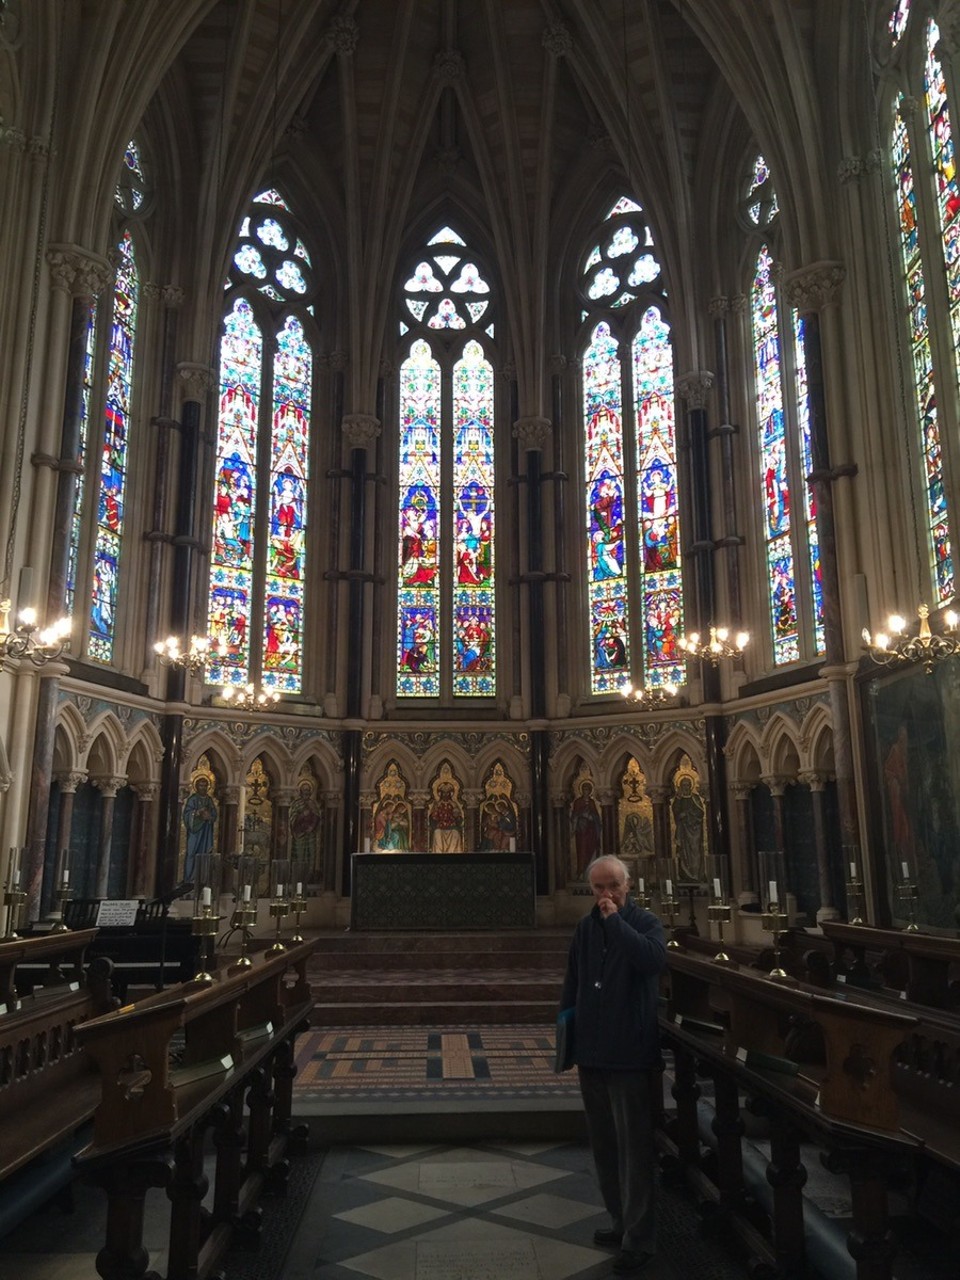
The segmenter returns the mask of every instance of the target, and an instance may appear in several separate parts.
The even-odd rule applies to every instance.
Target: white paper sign
[[[102,900],[98,910],[96,923],[97,927],[133,927],[140,904],[139,898],[134,900]]]

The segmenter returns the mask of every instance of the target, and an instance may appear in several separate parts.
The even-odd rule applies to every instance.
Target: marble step
[[[481,1002],[520,1000],[546,1001],[555,1005],[560,993],[562,974],[544,976],[503,971],[469,972],[454,970],[435,970],[429,973],[351,973],[340,971],[326,977],[311,973],[311,986],[315,999],[326,1004],[359,1003],[408,1003],[428,1001],[469,1005]]]
[[[340,952],[327,951],[313,954],[308,966],[312,977],[343,970],[360,971],[383,971],[389,966],[394,965],[406,971],[432,971],[455,966],[459,969],[508,969],[526,972],[564,974],[567,956],[566,948],[547,951],[499,950],[477,951],[466,943],[456,950],[441,948],[434,950],[390,952],[356,950]]]
[[[560,954],[565,958],[573,929],[557,930],[434,933],[420,931],[400,932],[324,932],[314,935],[317,956],[332,954],[339,955],[371,954],[376,955],[400,955],[425,954],[429,956],[447,952],[480,954],[505,952],[529,955]]]

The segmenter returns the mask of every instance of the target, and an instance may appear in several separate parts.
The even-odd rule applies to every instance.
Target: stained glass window
[[[584,515],[591,691],[596,694],[618,692],[635,671],[649,687],[682,682],[684,669],[676,643],[684,630],[672,344],[652,234],[639,204],[624,196],[609,209],[595,242],[585,254],[580,286],[591,320],[582,359],[584,443]],[[612,315],[592,317],[591,312],[606,309],[627,321],[627,332],[615,327]]]
[[[909,15],[911,0],[898,0],[891,12],[888,24],[888,28],[894,45],[900,40],[905,30]]]
[[[288,203],[273,188],[258,194],[241,226],[227,287],[254,285],[257,299],[245,290],[229,293],[220,346],[218,433],[212,520],[211,571],[208,602],[208,631],[218,655],[208,670],[209,683],[242,686],[251,681],[281,693],[294,694],[302,691],[306,591],[310,432],[314,376],[314,352],[306,330],[310,320],[292,304],[307,302],[317,286],[314,271]]]
[[[139,279],[132,236],[125,230],[118,246],[118,266],[113,298],[113,310],[108,356],[105,428],[101,457],[99,499],[95,539],[93,582],[87,650],[89,658],[105,664],[113,660],[117,597],[123,529],[135,341],[139,300]]]
[[[72,617],[74,611],[78,578],[78,568],[84,508],[84,488],[83,479],[88,449],[96,342],[96,307],[91,303],[87,316],[80,418],[80,434],[77,461],[78,469],[69,550],[64,604],[66,613]]]
[[[400,331],[409,341],[399,378],[397,694],[403,698],[486,697],[496,694],[494,375],[482,338],[494,335],[491,287],[464,239],[448,225],[432,236],[402,283]]]

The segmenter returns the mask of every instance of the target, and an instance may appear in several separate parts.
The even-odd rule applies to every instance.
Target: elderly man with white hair
[[[666,962],[665,934],[659,919],[630,898],[628,869],[618,857],[600,856],[591,862],[586,872],[594,897],[594,908],[578,923],[570,947],[560,1009],[574,1008],[573,1059],[576,1065],[600,1190],[612,1227],[595,1231],[594,1243],[619,1249],[612,1271],[625,1277],[640,1272],[656,1253],[656,1230],[652,1091],[660,1086],[661,1057],[657,1021],[658,977]]]

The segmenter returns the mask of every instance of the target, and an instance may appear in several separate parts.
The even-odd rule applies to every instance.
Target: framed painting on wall
[[[869,788],[866,809],[872,820],[871,845],[880,855],[873,861],[879,873],[877,889],[881,911],[898,924],[909,922],[909,904],[897,888],[909,880],[917,885],[916,918],[918,925],[953,931],[960,927],[960,659],[951,658],[939,663],[929,675],[920,664],[879,672],[860,686],[865,756]]]

